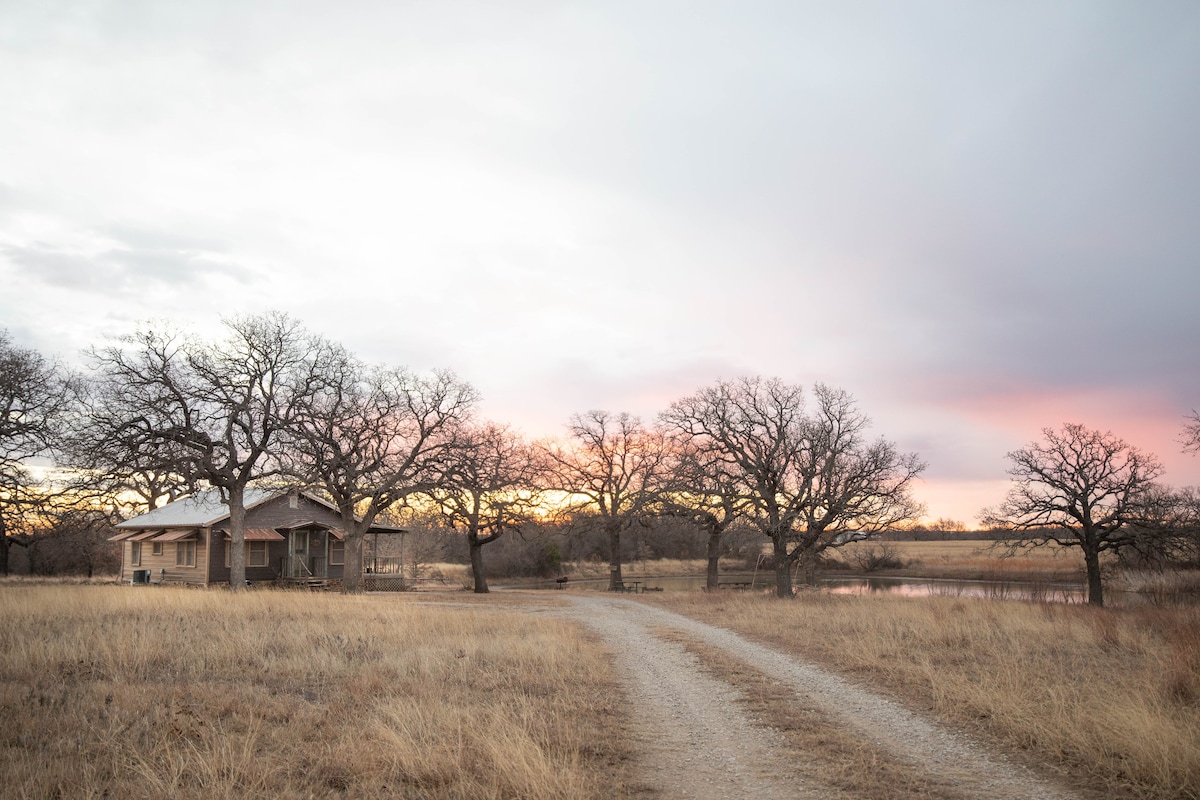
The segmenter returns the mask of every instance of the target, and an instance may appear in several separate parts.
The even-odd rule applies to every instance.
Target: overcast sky
[[[571,413],[599,407],[652,417],[672,400],[719,379],[762,373],[809,386],[818,380],[850,391],[881,433],[929,462],[920,494],[934,516],[968,521],[1005,492],[1006,453],[1069,421],[1109,430],[1162,457],[1172,484],[1200,484],[1200,458],[1179,453],[1183,416],[1200,403],[1200,4],[1193,2],[532,2],[0,2],[0,322],[18,343],[77,362],[81,349],[133,331],[138,321],[164,317],[212,333],[222,314],[282,309],[372,361],[453,369],[483,392],[483,413],[537,436],[559,433]]]

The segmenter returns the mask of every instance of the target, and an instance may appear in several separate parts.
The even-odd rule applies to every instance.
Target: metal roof
[[[199,492],[115,525],[118,529],[141,528],[161,528],[189,526],[206,527],[229,517],[229,507],[222,502],[219,491],[214,489]],[[244,495],[245,507],[249,509],[275,497],[286,495],[286,490],[247,488]]]
[[[197,493],[117,524],[115,528],[119,530],[160,529],[186,527],[197,528],[208,527],[228,519],[230,510],[222,501],[218,490],[212,489]],[[244,497],[245,508],[249,510],[265,502],[288,495],[288,490],[256,488],[247,488]],[[323,506],[337,513],[337,507],[321,497],[305,491],[298,493],[308,500]],[[406,528],[376,524],[370,527],[370,532],[406,532]],[[132,535],[117,534],[108,541],[132,539]],[[312,523],[305,521],[278,528],[284,530]],[[344,532],[337,528],[330,528],[336,538],[344,538]]]

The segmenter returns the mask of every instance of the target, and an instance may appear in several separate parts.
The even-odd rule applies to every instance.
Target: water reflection
[[[817,579],[817,587],[830,593],[854,595],[885,594],[914,597],[954,597],[1070,604],[1086,603],[1087,594],[1085,585],[1066,583],[970,580],[918,578],[828,576]],[[637,581],[641,590],[656,591],[698,591],[706,588],[705,576],[627,577],[628,582]],[[721,574],[722,591],[741,591],[774,592],[774,573],[751,573]],[[1163,601],[1150,595],[1105,589],[1106,606],[1139,606]],[[598,591],[608,590],[608,579],[570,579],[566,586]],[[563,588],[553,580],[513,584],[510,588],[543,589]],[[1196,602],[1200,595],[1172,597],[1169,602]]]
[[[871,594],[891,594],[916,597],[938,596],[1020,600],[1039,602],[1081,603],[1086,601],[1086,587],[1073,584],[1040,584],[1011,582],[868,577],[823,577],[818,580],[817,587],[834,594],[866,595]],[[706,578],[702,576],[628,577],[629,582],[639,581],[639,589],[653,591],[698,591],[706,588]],[[721,575],[722,591],[774,591],[774,574],[731,573]],[[567,586],[599,591],[608,590],[608,579],[570,579]],[[551,580],[520,584],[512,588],[554,589],[562,586]]]
[[[941,579],[918,579],[867,577],[863,578],[827,578],[818,582],[822,588],[834,594],[861,595],[883,593],[915,597],[939,596],[1063,603],[1083,603],[1087,600],[1086,588],[1080,585],[1056,583],[1028,583],[1005,581],[976,581]]]

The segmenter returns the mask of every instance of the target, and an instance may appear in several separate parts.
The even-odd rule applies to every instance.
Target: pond
[[[1063,603],[1085,603],[1087,598],[1086,585],[1075,583],[1037,583],[1033,582],[850,576],[826,576],[818,578],[817,587],[831,593],[855,595],[884,594],[918,597],[957,597]],[[700,591],[707,585],[704,576],[682,576],[658,577],[626,576],[626,583],[638,582],[640,589],[654,591]],[[774,592],[774,574],[770,573],[722,573],[720,580],[731,590]],[[1136,593],[1105,590],[1106,604],[1112,606],[1129,606],[1147,603],[1150,599]],[[607,591],[608,579],[591,579],[569,580],[568,587]],[[560,586],[553,580],[520,583],[510,588],[554,589]]]

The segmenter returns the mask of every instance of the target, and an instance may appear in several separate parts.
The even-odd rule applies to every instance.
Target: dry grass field
[[[489,608],[434,608],[402,596],[360,597],[269,591],[242,593],[151,587],[27,585],[6,581],[0,588],[0,775],[0,796],[13,798],[169,797],[174,798],[578,798],[622,796],[625,791],[618,691],[606,657],[580,630],[566,623]]]
[[[1105,796],[1152,798],[1200,798],[1200,611],[1194,608],[1120,610],[946,598],[849,597],[810,592],[791,602],[742,593],[669,593],[645,600],[723,627],[820,664],[907,700],[915,709],[931,713],[997,741],[1008,750],[1071,775],[1072,780]]]
[[[1027,549],[1007,556],[1004,545],[989,541],[952,541],[856,542],[831,551],[831,557],[854,570],[857,555],[865,551],[887,549],[903,562],[903,568],[880,570],[883,574],[918,575],[923,577],[974,580],[1084,581],[1085,577],[1083,560],[1078,549],[1047,546]]]

